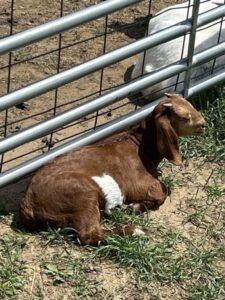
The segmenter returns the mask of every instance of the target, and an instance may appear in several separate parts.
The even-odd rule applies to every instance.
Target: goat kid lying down
[[[133,226],[116,227],[110,230],[100,226],[100,213],[103,209],[108,214],[112,208],[122,204],[133,205],[141,212],[146,209],[158,209],[164,202],[167,196],[167,188],[157,177],[157,166],[164,157],[176,165],[181,165],[182,161],[179,151],[178,137],[183,136],[199,134],[203,132],[205,127],[205,121],[201,114],[185,99],[177,95],[167,94],[167,97],[158,104],[150,115],[139,125],[126,131],[114,135],[98,143],[76,149],[64,155],[58,157],[38,170],[31,180],[20,206],[20,214],[22,223],[32,231],[47,228],[63,228],[70,227],[76,231],[82,244],[96,244],[111,232],[123,235],[135,233],[139,230]]]

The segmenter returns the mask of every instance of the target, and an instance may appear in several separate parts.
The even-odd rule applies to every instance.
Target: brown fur
[[[48,227],[59,228],[71,227],[75,229],[81,242],[87,244],[95,244],[109,234],[113,232],[120,234],[133,234],[136,227],[132,226],[121,227],[110,230],[101,227],[100,220],[100,211],[105,209],[105,200],[101,190],[95,181],[90,178],[94,176],[102,176],[104,173],[113,177],[118,184],[125,198],[125,204],[133,205],[141,211],[145,209],[156,209],[163,204],[167,196],[167,188],[157,177],[157,166],[164,157],[176,164],[181,165],[178,141],[178,136],[201,133],[205,123],[202,116],[184,99],[176,95],[167,95],[166,99],[160,102],[143,124],[124,132],[115,135],[93,145],[80,148],[61,156],[39,169],[33,177],[20,206],[20,214],[22,223],[33,231]],[[165,104],[172,104],[172,107],[166,107]]]

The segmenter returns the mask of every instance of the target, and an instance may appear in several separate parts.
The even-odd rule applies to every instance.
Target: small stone
[[[47,137],[43,137],[45,138],[42,138],[41,142],[46,144],[48,142],[48,138]]]
[[[89,272],[93,272],[97,273],[101,272],[101,268],[96,266],[90,266],[89,268]]]
[[[21,125],[17,125],[16,127],[15,125],[15,131],[19,131],[21,129]]]
[[[17,105],[16,104],[16,108],[23,110],[29,110],[29,104],[28,104],[24,102],[22,103],[21,103]]]
[[[47,150],[49,149],[45,148],[43,150],[42,148],[42,153],[45,153],[49,151]]]

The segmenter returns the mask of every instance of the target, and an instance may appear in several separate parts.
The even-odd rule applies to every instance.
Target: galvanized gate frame
[[[187,58],[181,60],[158,71],[142,77],[108,93],[98,97],[91,101],[56,116],[50,119],[12,135],[0,141],[0,153],[3,153],[18,146],[43,136],[52,131],[115,102],[141,90],[181,72],[186,71],[184,89],[184,96],[189,97],[215,84],[225,80],[225,72],[209,76],[202,82],[190,87],[191,69],[201,64],[219,56],[225,53],[225,43],[221,43],[211,48],[194,55],[194,45],[196,29],[200,27],[225,16],[225,5],[199,15],[199,10],[200,0],[194,0],[193,5],[192,18],[132,43],[62,72],[5,95],[0,98],[0,110],[4,110],[10,107],[31,99],[37,96],[59,87],[84,76],[150,48],[190,32],[188,54]],[[144,118],[153,110],[160,99],[132,112],[107,123],[64,144],[48,152],[38,156],[23,163],[0,174],[0,188],[35,170],[55,157],[80,146],[95,142],[119,130],[124,129],[138,122]],[[108,0],[64,17],[2,39],[0,45],[0,55],[4,54],[11,51],[74,27],[103,16],[128,6],[139,2],[139,0]]]

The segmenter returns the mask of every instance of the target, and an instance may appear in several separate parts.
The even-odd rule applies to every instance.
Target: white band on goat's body
[[[119,186],[117,182],[111,176],[104,174],[102,175],[104,176],[95,176],[91,178],[98,184],[98,185],[101,189],[105,198],[106,201],[105,206],[105,212],[108,214],[112,213],[110,211],[110,210],[115,207],[123,204],[124,197],[123,196]]]

